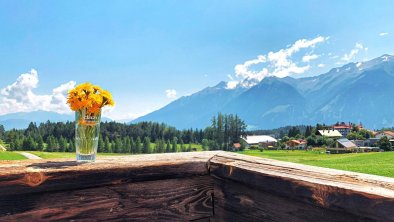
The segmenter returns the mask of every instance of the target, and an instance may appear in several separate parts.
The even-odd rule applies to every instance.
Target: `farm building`
[[[341,133],[337,130],[318,130],[318,133],[322,136],[328,137],[330,138],[337,139],[343,137]]]
[[[274,138],[270,136],[266,135],[249,135],[247,136],[242,138],[247,144],[248,147],[253,146],[259,146],[259,145],[267,147],[270,146],[275,146],[277,142],[278,141]]]
[[[358,146],[351,141],[346,138],[341,138],[336,141],[336,148],[343,148],[348,149],[355,148]]]

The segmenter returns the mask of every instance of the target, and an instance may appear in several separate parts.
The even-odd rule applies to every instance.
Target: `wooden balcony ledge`
[[[11,161],[0,161],[0,221],[221,221],[311,221],[315,222],[334,221],[394,221],[394,179],[383,177],[303,165],[218,151],[219,152],[203,152],[160,154],[100,158],[96,163],[78,163],[70,159]]]

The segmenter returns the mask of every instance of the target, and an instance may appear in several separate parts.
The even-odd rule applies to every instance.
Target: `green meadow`
[[[378,152],[360,153],[338,154],[327,154],[323,152],[315,151],[308,151],[296,150],[292,151],[280,150],[264,150],[262,153],[258,150],[246,150],[238,153],[248,155],[273,159],[284,161],[316,166],[350,171],[371,174],[389,177],[394,177],[394,152]]]

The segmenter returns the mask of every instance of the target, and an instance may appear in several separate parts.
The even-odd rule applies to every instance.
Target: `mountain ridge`
[[[221,82],[215,86],[206,88],[192,95],[180,98],[158,110],[132,121],[132,123],[143,121],[152,121],[163,122],[181,128],[203,128],[209,125],[211,117],[219,112],[238,114],[252,128],[267,129],[280,127],[288,125],[324,123],[331,124],[340,121],[347,121],[361,122],[367,126],[373,128],[389,127],[394,126],[394,115],[386,110],[394,110],[394,102],[390,95],[394,95],[393,87],[388,87],[394,85],[394,56],[385,54],[369,61],[348,63],[340,67],[334,68],[323,74],[310,77],[298,78],[287,77],[281,78],[271,76],[265,78],[257,84],[250,88],[240,87],[233,89],[227,89],[225,82]],[[186,109],[178,103],[185,105],[187,100],[187,105],[195,109]],[[364,108],[369,104],[370,108]]]

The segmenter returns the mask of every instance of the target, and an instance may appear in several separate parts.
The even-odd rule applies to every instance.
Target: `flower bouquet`
[[[111,95],[108,91],[104,90],[98,86],[92,84],[88,83],[81,84],[69,91],[67,102],[72,110],[75,111],[75,122],[76,126],[75,131],[75,137],[76,157],[77,161],[91,162],[95,161],[96,157],[100,130],[101,110],[105,105],[113,106],[114,102]]]

